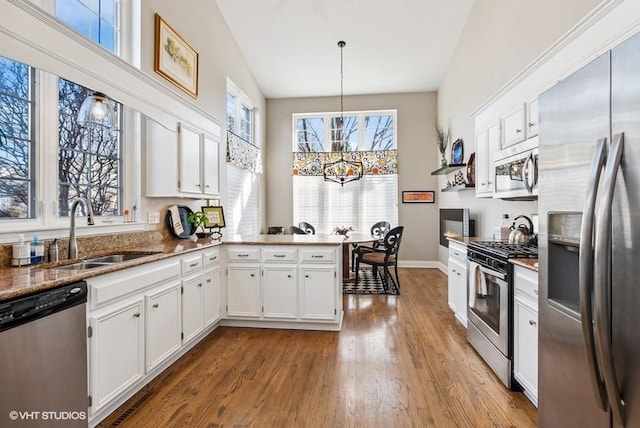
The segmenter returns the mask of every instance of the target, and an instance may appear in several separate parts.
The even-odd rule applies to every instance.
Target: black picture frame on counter
[[[457,139],[452,145],[451,153],[452,161],[451,163],[455,165],[460,164],[462,164],[462,162],[464,155],[463,144],[463,140],[461,139]]]

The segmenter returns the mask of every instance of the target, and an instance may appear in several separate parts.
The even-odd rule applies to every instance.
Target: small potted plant
[[[202,232],[196,232],[197,238],[206,238],[210,237],[213,233],[204,231],[204,225],[206,221],[206,217],[202,211],[197,211],[189,214],[188,216],[188,220],[198,231],[198,228],[202,228]]]

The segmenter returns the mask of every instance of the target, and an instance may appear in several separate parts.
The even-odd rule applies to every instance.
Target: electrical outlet
[[[149,212],[148,215],[148,224],[159,224],[160,222],[160,213],[158,212]]]

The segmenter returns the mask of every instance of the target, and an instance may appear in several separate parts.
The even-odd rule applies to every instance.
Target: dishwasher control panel
[[[87,301],[87,285],[85,281],[71,284],[0,302],[0,332],[11,328],[17,325],[43,317]]]

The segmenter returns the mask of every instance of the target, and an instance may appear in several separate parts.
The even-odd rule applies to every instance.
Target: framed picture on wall
[[[201,208],[205,217],[205,221],[203,226],[206,228],[222,228],[226,227],[225,222],[223,210],[222,206],[205,206]]]
[[[155,14],[155,40],[154,63],[154,70],[168,80],[183,90],[194,98],[197,98],[198,92],[198,74],[199,56],[197,52],[172,28],[157,14]]]
[[[402,203],[435,203],[435,191],[402,191]]]

